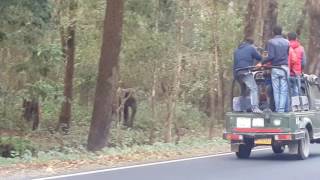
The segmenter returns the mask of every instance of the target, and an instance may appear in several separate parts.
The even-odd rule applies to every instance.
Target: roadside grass
[[[81,146],[74,148],[65,147],[59,150],[50,150],[46,152],[42,151],[38,152],[36,157],[32,157],[31,153],[28,152],[20,157],[12,158],[6,158],[0,157],[0,170],[2,166],[3,167],[13,165],[19,163],[43,163],[48,162],[54,160],[66,161],[75,160],[85,160],[83,159],[92,160],[98,160],[102,156],[108,156],[113,157],[118,156],[124,157],[144,153],[149,154],[153,153],[159,156],[160,160],[162,158],[161,156],[165,157],[173,155],[183,155],[192,156],[192,153],[197,153],[197,150],[206,150],[206,153],[210,153],[210,149],[214,153],[226,151],[225,147],[228,143],[220,138],[216,138],[209,140],[205,137],[191,137],[189,138],[185,138],[177,144],[173,143],[164,143],[158,142],[152,145],[134,145],[130,147],[107,147],[100,151],[94,153],[86,151],[85,147]],[[148,157],[142,158],[140,160],[148,160]]]
[[[66,148],[63,152],[51,150],[47,152],[39,151],[37,157],[33,157],[29,155],[23,156],[19,158],[0,158],[0,177],[32,177],[52,175],[78,171],[83,171],[103,168],[107,168],[145,163],[176,159],[227,152],[229,151],[228,143],[220,138],[216,138],[209,140],[205,137],[192,137],[188,138],[184,138],[179,144],[169,143],[156,143],[152,145],[136,145],[129,147],[109,147],[95,153],[87,152],[84,147],[74,148]]]

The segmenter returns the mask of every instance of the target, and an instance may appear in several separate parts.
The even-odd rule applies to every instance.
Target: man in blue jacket
[[[250,70],[246,70],[238,71],[236,74],[236,70],[242,68],[246,68],[250,66],[254,66],[254,61],[255,59],[259,61],[263,58],[261,56],[256,49],[253,44],[255,42],[251,39],[249,38],[247,39],[241,43],[234,53],[234,67],[233,65],[234,76],[240,83],[244,83],[249,89],[250,90],[251,106],[252,112],[257,113],[261,113],[263,112],[259,109],[258,88],[256,82],[254,79],[253,75]],[[243,87],[241,91],[244,91]]]
[[[271,62],[272,66],[276,66],[285,70],[285,73],[282,69],[273,68],[271,74],[273,90],[274,99],[275,103],[275,111],[278,112],[284,112],[288,110],[288,87],[287,80],[289,76],[288,59],[289,50],[290,44],[289,46],[289,41],[282,36],[282,27],[278,26],[274,26],[273,32],[275,36],[267,42],[267,46],[268,56],[263,60],[263,64],[269,62]],[[256,66],[261,66],[261,63]]]

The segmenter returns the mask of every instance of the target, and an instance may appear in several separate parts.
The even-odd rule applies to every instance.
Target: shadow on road
[[[275,161],[273,160],[282,161],[299,161],[299,159],[297,159],[297,156],[293,154],[289,154],[283,153],[285,154],[275,154],[260,156],[256,156],[254,155],[249,159],[254,160],[270,160]],[[320,157],[320,154],[311,154],[308,159],[312,159],[315,158]]]
[[[273,154],[271,151],[270,153],[268,152],[269,153],[257,154],[253,153],[250,158],[250,159],[247,160],[262,160],[279,161],[299,161],[301,160],[297,159],[297,156],[293,154],[288,154],[290,153],[286,152],[282,154]],[[308,159],[311,159],[320,158],[320,153],[313,153],[315,152],[311,153]]]

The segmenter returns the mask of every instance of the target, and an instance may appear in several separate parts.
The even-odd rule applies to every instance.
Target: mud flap
[[[241,144],[236,143],[232,143],[231,146],[231,152],[238,152],[239,150],[239,145]]]
[[[296,154],[298,151],[298,143],[296,142],[292,143],[291,142],[288,146],[290,155],[291,154]]]

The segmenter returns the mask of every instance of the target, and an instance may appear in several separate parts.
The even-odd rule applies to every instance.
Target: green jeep
[[[259,98],[259,106],[264,112],[260,114],[250,112],[250,99],[247,95],[249,90],[245,88],[240,89],[240,84],[237,80],[233,80],[232,87],[232,110],[225,115],[226,125],[226,129],[223,135],[223,138],[230,141],[231,145],[231,151],[236,152],[237,158],[249,158],[252,149],[257,146],[271,146],[274,153],[283,153],[287,146],[291,154],[296,154],[299,159],[307,159],[310,153],[309,149],[310,143],[320,143],[320,86],[318,79],[315,75],[303,75],[301,78],[301,86],[298,96],[291,96],[291,89],[289,88],[288,96],[289,104],[289,112],[281,113],[274,112],[274,106],[271,82],[271,69],[274,68],[285,70],[279,67],[264,67],[257,69],[250,67],[236,70],[237,73],[244,69],[251,71],[258,86]],[[290,88],[292,81],[297,79],[286,80]],[[236,92],[242,95],[235,96]]]

